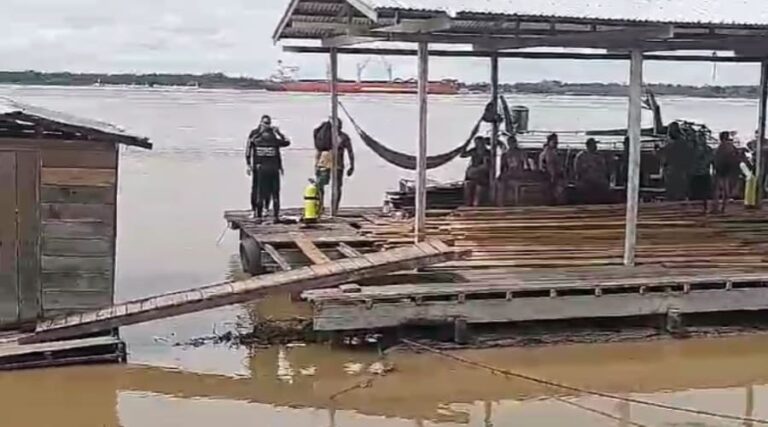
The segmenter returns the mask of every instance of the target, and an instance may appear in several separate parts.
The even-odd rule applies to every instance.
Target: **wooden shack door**
[[[33,151],[0,151],[0,326],[35,320],[40,312],[39,257],[39,178],[39,154]]]

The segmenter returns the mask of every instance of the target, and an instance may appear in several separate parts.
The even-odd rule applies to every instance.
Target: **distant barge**
[[[337,88],[339,93],[348,94],[417,94],[417,82],[413,80],[394,80],[392,81],[362,81],[358,82],[348,81],[338,81]],[[326,80],[294,80],[292,81],[279,81],[268,84],[266,88],[268,91],[281,92],[322,93],[330,93],[330,83]],[[428,93],[438,95],[454,95],[459,94],[459,88],[456,82],[452,81],[437,81],[428,83]]]

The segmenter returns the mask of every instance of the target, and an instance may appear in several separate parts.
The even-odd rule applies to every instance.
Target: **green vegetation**
[[[232,89],[253,90],[266,89],[269,85],[269,81],[247,77],[233,77],[220,73],[196,74],[120,74],[74,73],[64,72],[46,73],[35,71],[0,71],[0,84],[70,86],[114,85],[133,86],[181,86],[214,89]],[[543,81],[534,83],[501,84],[502,93],[598,96],[627,96],[627,85],[615,83],[566,83],[558,81]],[[660,84],[647,85],[659,96],[684,96],[714,98],[758,98],[758,86],[699,86]],[[471,92],[489,92],[489,83],[459,84]]]
[[[26,71],[18,72],[0,71],[0,84],[63,86],[121,85],[130,86],[188,86],[215,89],[219,88],[238,89],[264,89],[266,81],[244,77],[231,77],[221,73],[197,74],[128,74],[71,73],[67,72],[46,73],[35,71]]]

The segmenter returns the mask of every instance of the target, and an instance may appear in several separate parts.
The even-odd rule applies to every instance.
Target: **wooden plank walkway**
[[[321,264],[326,263],[331,261],[329,257],[322,252],[306,235],[297,233],[294,237],[294,241],[300,250],[315,264]]]
[[[499,323],[523,321],[639,316],[666,313],[673,309],[683,314],[756,310],[768,310],[768,268],[760,272],[748,269],[666,269],[659,267],[640,267],[635,269],[619,268],[602,268],[543,270],[512,270],[470,275],[465,282],[412,284],[362,287],[359,292],[349,293],[339,288],[308,291],[301,295],[313,304],[315,329],[321,331],[378,329],[419,322],[438,323],[462,319],[470,323]]]
[[[294,293],[306,290],[333,286],[367,277],[386,274],[402,270],[419,268],[438,263],[454,260],[468,255],[469,251],[450,248],[439,242],[426,242],[415,245],[336,261],[253,278],[239,282],[218,284],[126,302],[105,309],[51,319],[39,323],[34,334],[21,338],[19,343],[31,343],[57,340],[80,336],[128,325],[156,320],[249,301],[271,293]]]

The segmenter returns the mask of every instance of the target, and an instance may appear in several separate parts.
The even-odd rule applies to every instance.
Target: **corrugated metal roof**
[[[36,118],[59,124],[102,133],[116,138],[119,142],[151,149],[152,146],[145,137],[141,137],[129,134],[122,128],[112,124],[95,120],[87,119],[67,114],[25,104],[18,102],[6,97],[0,97],[0,116],[10,116],[14,118],[21,118],[34,120]]]
[[[768,3],[764,0],[357,0],[375,10],[390,9],[436,11],[441,11],[453,16],[460,13],[482,13],[563,17],[675,23],[695,23],[757,25],[768,25]]]

